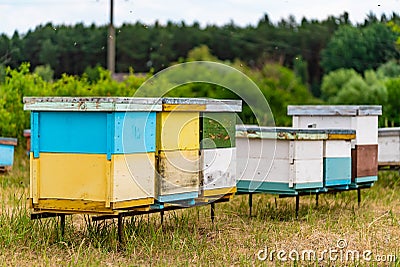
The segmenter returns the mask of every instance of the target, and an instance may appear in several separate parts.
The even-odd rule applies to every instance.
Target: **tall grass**
[[[37,220],[30,220],[30,211],[27,206],[29,171],[27,158],[23,151],[17,151],[15,166],[10,173],[0,175],[0,196],[1,200],[0,221],[0,263],[5,266],[13,265],[78,266],[181,265],[221,266],[232,265],[254,265],[263,264],[280,266],[284,264],[293,266],[294,262],[268,261],[258,261],[257,256],[258,251],[266,247],[271,250],[295,250],[309,249],[322,250],[336,247],[339,239],[346,240],[348,249],[363,251],[370,250],[376,255],[392,254],[400,258],[399,244],[400,240],[400,175],[396,172],[382,172],[379,176],[379,180],[371,189],[363,190],[361,207],[357,207],[357,195],[355,191],[344,192],[336,194],[320,195],[318,207],[313,196],[300,197],[299,217],[295,216],[295,201],[291,198],[280,199],[270,195],[259,194],[254,196],[252,217],[248,217],[248,196],[235,196],[231,202],[216,204],[216,221],[211,223],[209,206],[166,212],[162,226],[159,214],[145,215],[124,218],[124,244],[118,244],[116,220],[92,222],[90,217],[82,215],[67,216],[65,234],[61,236],[58,218],[52,218]],[[359,262],[345,262],[346,265],[355,266]],[[298,262],[315,266],[316,262]]]

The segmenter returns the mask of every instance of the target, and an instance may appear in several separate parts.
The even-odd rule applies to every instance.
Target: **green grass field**
[[[400,265],[400,177],[398,172],[381,172],[377,183],[370,189],[363,190],[361,207],[357,207],[357,196],[356,191],[325,195],[320,195],[318,208],[313,195],[300,198],[299,218],[295,217],[295,202],[293,198],[277,199],[271,195],[254,195],[253,217],[248,217],[248,196],[235,196],[231,202],[216,204],[216,220],[213,225],[210,220],[210,207],[206,206],[176,211],[166,212],[163,225],[160,225],[160,214],[155,214],[124,218],[124,244],[118,244],[116,219],[92,223],[89,217],[81,215],[67,216],[66,222],[65,235],[61,237],[57,218],[30,221],[30,211],[27,207],[26,200],[29,194],[29,162],[23,151],[18,151],[14,168],[10,173],[0,175],[0,195],[1,199],[0,222],[0,261],[3,266],[82,266],[193,265],[207,266],[254,265],[291,266],[295,264],[313,266],[318,265],[317,259],[305,257],[313,250],[317,256],[324,259],[319,265],[353,266],[360,265],[392,265]]]

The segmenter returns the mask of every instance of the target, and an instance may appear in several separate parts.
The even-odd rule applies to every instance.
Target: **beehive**
[[[224,195],[232,194],[236,192],[236,139],[235,134],[236,116],[235,112],[241,111],[241,106],[239,101],[231,101],[230,103],[226,102],[221,104],[218,108],[214,110],[219,112],[203,112],[201,119],[201,196],[205,197],[214,197]]]
[[[213,170],[220,171],[223,167],[226,171],[226,166],[221,165],[228,163],[230,171],[235,170],[234,165],[226,157],[226,150],[234,157],[234,150],[231,144],[233,140],[224,139],[226,135],[218,140],[218,145],[211,147],[214,142],[210,142],[211,138],[203,142],[204,133],[209,134],[213,133],[219,137],[221,133],[221,127],[213,125],[214,128],[207,127],[211,125],[202,118],[218,118],[223,117],[225,113],[239,111],[241,110],[241,101],[202,99],[176,98],[163,98],[163,111],[157,113],[157,166],[158,174],[156,182],[156,197],[159,202],[174,202],[194,200],[200,196],[204,196],[203,191],[203,175]],[[220,172],[213,176],[213,181],[219,182],[207,184],[207,189],[215,190],[213,194],[222,194],[225,192],[233,192],[234,188],[232,181],[235,175],[224,176],[224,178],[219,177],[225,174]],[[211,162],[209,160],[213,152],[218,154],[218,160]],[[228,120],[232,124],[234,116],[227,116]],[[230,129],[229,139],[232,135],[232,125],[230,125]],[[207,153],[202,151],[207,149]],[[206,164],[208,168],[203,168]]]
[[[394,127],[392,128],[380,128],[378,131],[378,144],[379,142],[378,149],[379,147],[378,160],[379,166],[387,167],[388,166],[392,167],[396,167],[400,166],[400,127]]]
[[[378,116],[382,114],[382,110],[381,106],[362,106],[356,105],[354,106],[288,106],[288,115],[292,116],[293,127],[306,127],[340,129],[352,129],[356,131],[356,137],[352,142],[352,185],[355,186],[371,184],[377,180],[378,162]]]
[[[29,156],[31,145],[31,130],[29,129],[25,129],[23,132],[23,136],[25,137],[26,141],[26,151],[28,156]]]
[[[32,143],[30,157],[31,166],[30,181],[30,200],[35,211],[110,213],[114,213],[122,209],[147,209],[154,201],[155,152],[156,144],[156,111],[161,111],[161,103],[159,99],[151,98],[86,98],[57,97],[53,98],[24,98],[25,109],[31,111],[31,137]]]
[[[14,160],[14,149],[17,144],[17,139],[15,138],[10,138],[0,137],[0,171],[10,171],[12,168]]]
[[[300,191],[304,191],[317,192],[324,187],[323,170],[323,166],[324,140],[328,140],[328,133],[322,130],[310,129],[280,128],[249,126],[238,126],[236,133],[237,155],[237,190],[242,193],[263,192],[278,194],[296,194]]]

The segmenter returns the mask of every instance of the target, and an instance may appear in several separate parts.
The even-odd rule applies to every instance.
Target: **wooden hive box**
[[[288,106],[288,115],[292,116],[293,127],[302,127],[340,129],[351,129],[356,131],[356,137],[352,142],[352,187],[372,185],[377,179],[378,165],[378,116],[382,114],[382,106],[365,106],[361,105],[347,106],[314,106]]]
[[[396,168],[400,166],[400,127],[395,127],[391,128],[382,128],[378,129],[378,162],[379,166],[384,167],[391,167]]]
[[[234,138],[230,140],[234,133],[234,124],[236,120],[232,113],[241,109],[241,101],[192,98],[163,98],[163,111],[157,113],[157,166],[158,174],[156,182],[156,197],[158,202],[194,204],[200,197],[228,193],[232,194],[235,190],[234,173],[235,160]],[[213,171],[213,182],[207,183],[204,188],[204,174],[210,176]],[[204,136],[212,133],[216,135],[215,142],[208,139],[203,142]],[[217,120],[222,120],[228,128],[213,123]],[[206,188],[214,191],[210,194],[204,194]],[[203,118],[214,119],[212,123]],[[229,134],[223,131],[226,128]]]
[[[32,143],[30,157],[30,201],[34,211],[68,212],[105,213],[113,214],[121,210],[140,209],[148,209],[150,204],[154,204],[154,197],[156,118],[156,111],[161,110],[161,102],[154,98],[86,98],[57,97],[53,98],[24,98],[25,109],[31,111],[31,135]]]
[[[236,113],[241,111],[241,101],[229,100],[216,100],[212,107],[207,108],[207,112],[202,112],[201,117],[201,138],[200,142],[201,146],[201,171],[200,176],[201,191],[201,196],[208,198],[225,196],[229,196],[236,192],[236,139],[235,135]],[[208,102],[208,107],[212,104]]]
[[[15,147],[17,144],[17,139],[15,138],[10,138],[0,137],[0,171],[10,171],[12,168],[14,160],[14,153]]]
[[[324,187],[328,188],[347,189],[351,183],[352,172],[351,147],[351,140],[356,138],[356,130],[336,129],[328,129],[324,130],[328,135],[326,140],[324,140],[324,150],[323,154],[324,160]]]
[[[199,143],[199,133],[200,125],[199,118],[200,110],[204,109],[204,104],[195,99],[181,98],[164,98],[162,101],[162,111],[157,113],[157,140],[156,149],[157,159],[156,198],[159,203],[177,203],[194,204],[194,199],[198,197],[199,185],[199,170],[200,166]]]
[[[313,192],[317,192],[324,187],[323,170],[323,159],[324,141],[329,137],[325,131],[313,129],[277,128],[269,127],[247,126],[237,126],[236,136],[237,152],[237,190],[242,193],[263,192],[278,194],[296,194],[300,191]]]
[[[23,132],[23,136],[25,137],[26,141],[26,150],[28,157],[31,150],[30,147],[31,149],[31,130],[29,129],[25,129]]]

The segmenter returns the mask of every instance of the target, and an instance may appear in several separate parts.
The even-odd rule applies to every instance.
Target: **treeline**
[[[294,70],[315,96],[319,97],[321,93],[320,88],[323,75],[333,70],[341,68],[352,68],[361,74],[368,69],[374,69],[391,59],[399,60],[399,53],[395,44],[399,34],[394,29],[393,25],[399,25],[400,17],[395,12],[389,17],[383,15],[379,18],[370,13],[362,24],[352,25],[346,12],[337,17],[331,16],[323,21],[302,19],[300,23],[291,16],[276,23],[272,23],[266,14],[255,26],[239,27],[232,22],[223,26],[210,25],[202,28],[198,23],[188,25],[183,22],[178,23],[168,22],[165,26],[158,23],[147,25],[138,22],[134,24],[125,24],[116,29],[116,72],[128,72],[131,67],[136,72],[158,71],[169,66],[173,62],[182,62],[191,49],[205,44],[218,59],[232,62],[237,58],[253,69],[262,69],[266,62],[275,62]],[[32,70],[39,65],[48,65],[54,72],[54,78],[60,78],[64,73],[81,75],[85,70],[99,66],[106,67],[107,37],[107,26],[86,26],[79,24],[71,26],[46,24],[39,26],[34,30],[21,35],[17,31],[10,37],[4,34],[0,36],[0,65],[16,68],[26,61],[30,62]]]

